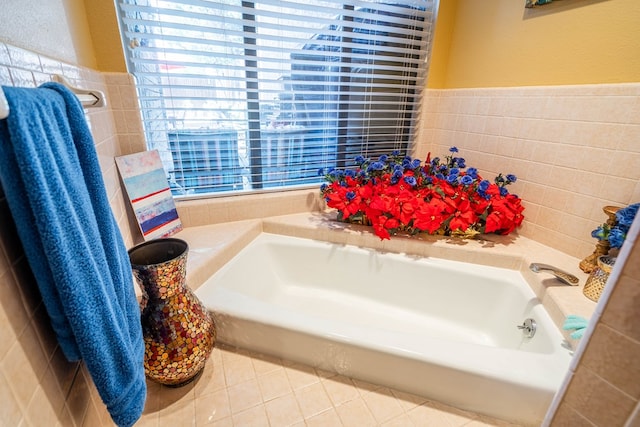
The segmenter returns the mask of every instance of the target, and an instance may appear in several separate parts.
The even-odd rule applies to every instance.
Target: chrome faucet
[[[537,263],[531,263],[529,267],[533,272],[538,273],[542,271],[548,272],[554,275],[558,279],[564,283],[571,286],[578,286],[580,280],[575,276],[571,274],[552,266],[547,264]]]

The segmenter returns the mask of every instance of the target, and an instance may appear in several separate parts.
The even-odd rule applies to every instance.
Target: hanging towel
[[[10,107],[10,115],[0,122],[0,180],[21,241],[61,348],[69,361],[83,360],[114,422],[120,426],[132,426],[141,416],[146,398],[146,385],[143,362],[144,350],[139,308],[136,299],[128,254],[109,204],[93,140],[80,103],[74,94],[58,83],[47,83],[38,88],[3,88]]]

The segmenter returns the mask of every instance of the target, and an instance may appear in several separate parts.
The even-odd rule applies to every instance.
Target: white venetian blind
[[[419,0],[395,1],[279,0],[117,0],[122,37],[130,72],[136,77],[148,147],[160,151],[174,194],[186,196],[231,191],[248,191],[316,184],[322,180],[318,169],[349,166],[356,155],[375,157],[396,150],[406,152],[410,143],[427,65],[437,1]]]

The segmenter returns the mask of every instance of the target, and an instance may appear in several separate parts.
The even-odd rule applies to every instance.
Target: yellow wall
[[[97,66],[98,70],[112,72],[127,72],[118,26],[114,2],[102,0],[83,0],[87,13],[87,19],[89,24],[95,51]]]
[[[2,0],[0,16],[0,41],[1,41],[55,58],[71,64],[75,64],[91,68],[96,68],[96,62],[90,29],[87,21],[85,6],[82,0]]]
[[[640,81],[640,0],[557,0],[549,5],[525,10],[523,0],[441,0],[427,87],[434,88],[516,86],[632,82]],[[71,63],[103,71],[126,72],[113,2],[101,0],[3,0],[0,21],[0,40]]]
[[[523,0],[441,0],[433,50],[433,57],[428,86],[434,88],[521,86],[632,82],[640,82],[640,0],[558,0],[548,5],[525,10]]]

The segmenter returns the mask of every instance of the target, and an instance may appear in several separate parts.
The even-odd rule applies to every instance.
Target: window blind
[[[135,76],[148,148],[159,149],[174,195],[181,196],[291,188],[322,182],[319,171],[352,165],[354,156],[376,157],[394,151],[407,152],[410,143],[426,73],[437,1],[419,0],[376,1],[298,0],[117,0],[121,32],[129,70]]]

